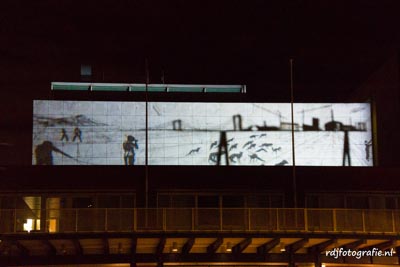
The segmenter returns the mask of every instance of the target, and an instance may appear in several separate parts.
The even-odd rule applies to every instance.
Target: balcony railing
[[[172,208],[146,209],[142,208],[128,209],[101,209],[88,208],[84,209],[55,209],[41,210],[19,209],[0,209],[0,233],[37,232],[131,232],[156,231],[255,231],[259,232],[266,231],[333,232],[386,233],[400,233],[400,211],[394,210],[366,210],[344,209],[291,209],[239,208]]]

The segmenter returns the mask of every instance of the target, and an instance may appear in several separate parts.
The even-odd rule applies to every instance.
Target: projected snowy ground
[[[150,165],[216,165],[220,154],[222,166],[226,164],[226,157],[231,165],[292,165],[290,104],[262,103],[186,103],[150,102],[148,108],[149,124],[148,128],[149,146],[148,156]],[[133,151],[133,165],[143,165],[145,153],[145,104],[141,102],[96,102],[74,101],[34,101],[33,145],[32,164],[77,165],[83,164],[94,165],[128,164],[129,151]],[[372,166],[372,148],[369,104],[296,104],[294,109],[295,117],[294,129],[295,133],[296,165],[333,166],[349,165],[354,166]]]
[[[43,164],[48,165],[124,165],[124,153],[123,144],[127,139],[128,136],[133,136],[138,142],[138,148],[135,152],[135,165],[143,165],[145,161],[145,117],[145,103],[141,102],[100,102],[78,101],[40,101],[34,101],[33,142],[33,163],[36,164],[41,157],[45,159]],[[41,145],[46,141],[51,142],[53,149],[49,148],[43,148],[37,153],[37,147],[41,148]],[[79,139],[79,135],[75,133],[75,129],[79,129],[81,133]],[[55,149],[63,151],[66,155],[53,150]],[[53,155],[51,163],[49,159],[49,153]]]

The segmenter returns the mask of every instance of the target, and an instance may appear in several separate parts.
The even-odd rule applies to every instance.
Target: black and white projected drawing
[[[286,103],[195,103],[173,102],[149,102],[148,107],[148,165],[219,165],[288,166],[292,165],[292,128],[290,104]],[[34,101],[33,146],[33,164],[75,165],[86,164],[101,165],[105,164],[132,165],[144,165],[146,147],[145,102],[95,102],[73,101]],[[373,162],[370,105],[357,103],[347,104],[301,104],[294,104],[294,132],[296,165],[323,166],[372,166]]]
[[[333,104],[322,103],[318,104],[308,104],[300,103],[294,105],[294,117],[295,127],[300,128],[295,133],[295,147],[296,165],[305,166],[373,166],[371,113],[369,104],[362,103],[340,104],[337,103]]]
[[[32,164],[41,165],[143,165],[145,161],[145,102],[100,102],[78,101],[54,101],[38,100],[33,102],[33,135]]]
[[[149,165],[156,165],[266,165],[291,164],[292,160],[291,153],[291,131],[280,131],[281,125],[290,125],[290,104],[271,104],[261,103],[257,104],[243,103],[180,103],[150,102],[149,107]]]

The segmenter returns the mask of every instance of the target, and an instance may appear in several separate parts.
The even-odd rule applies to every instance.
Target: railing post
[[[391,211],[392,223],[392,232],[395,233],[396,232],[395,223],[395,219],[394,210]]]
[[[220,229],[222,232],[223,228],[223,220],[222,209],[223,208],[219,207],[219,215],[220,221],[219,219],[220,223]]]
[[[280,230],[279,223],[279,210],[277,207],[276,212],[276,216],[277,230],[279,231]]]
[[[108,215],[107,208],[105,208],[105,230],[107,233],[108,229]]]
[[[195,224],[194,219],[195,221],[194,208],[191,208],[191,214],[192,222],[191,220],[192,224],[192,231],[194,231]]]
[[[162,209],[163,213],[163,230],[166,231],[166,208],[164,208]]]
[[[18,232],[17,231],[17,209],[14,209],[14,233]]]
[[[333,219],[333,231],[335,231],[336,233],[337,229],[337,219],[336,214],[337,216],[336,211],[336,209],[334,209],[332,210],[333,214],[333,217],[332,215]]]
[[[362,231],[365,232],[366,231],[365,216],[365,210],[362,210]]]
[[[304,223],[305,223],[304,227],[305,231],[308,231],[308,214],[307,209],[303,209],[304,215]]]
[[[75,209],[75,232],[78,232],[78,209]]]
[[[133,218],[134,216],[133,221],[133,229],[136,233],[137,229],[137,208],[134,208],[133,211]]]
[[[247,218],[248,220],[247,219],[248,223],[248,230],[251,231],[251,209],[249,208],[245,209],[247,210]]]

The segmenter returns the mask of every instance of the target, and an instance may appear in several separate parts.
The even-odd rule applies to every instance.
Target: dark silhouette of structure
[[[343,166],[346,166],[346,160],[347,158],[348,166],[351,166],[351,161],[350,150],[349,139],[348,132],[346,129],[344,132],[344,140],[343,157]]]
[[[321,129],[319,127],[319,119],[317,118],[313,118],[312,121],[312,125],[309,125],[303,124],[303,131],[320,131]]]

